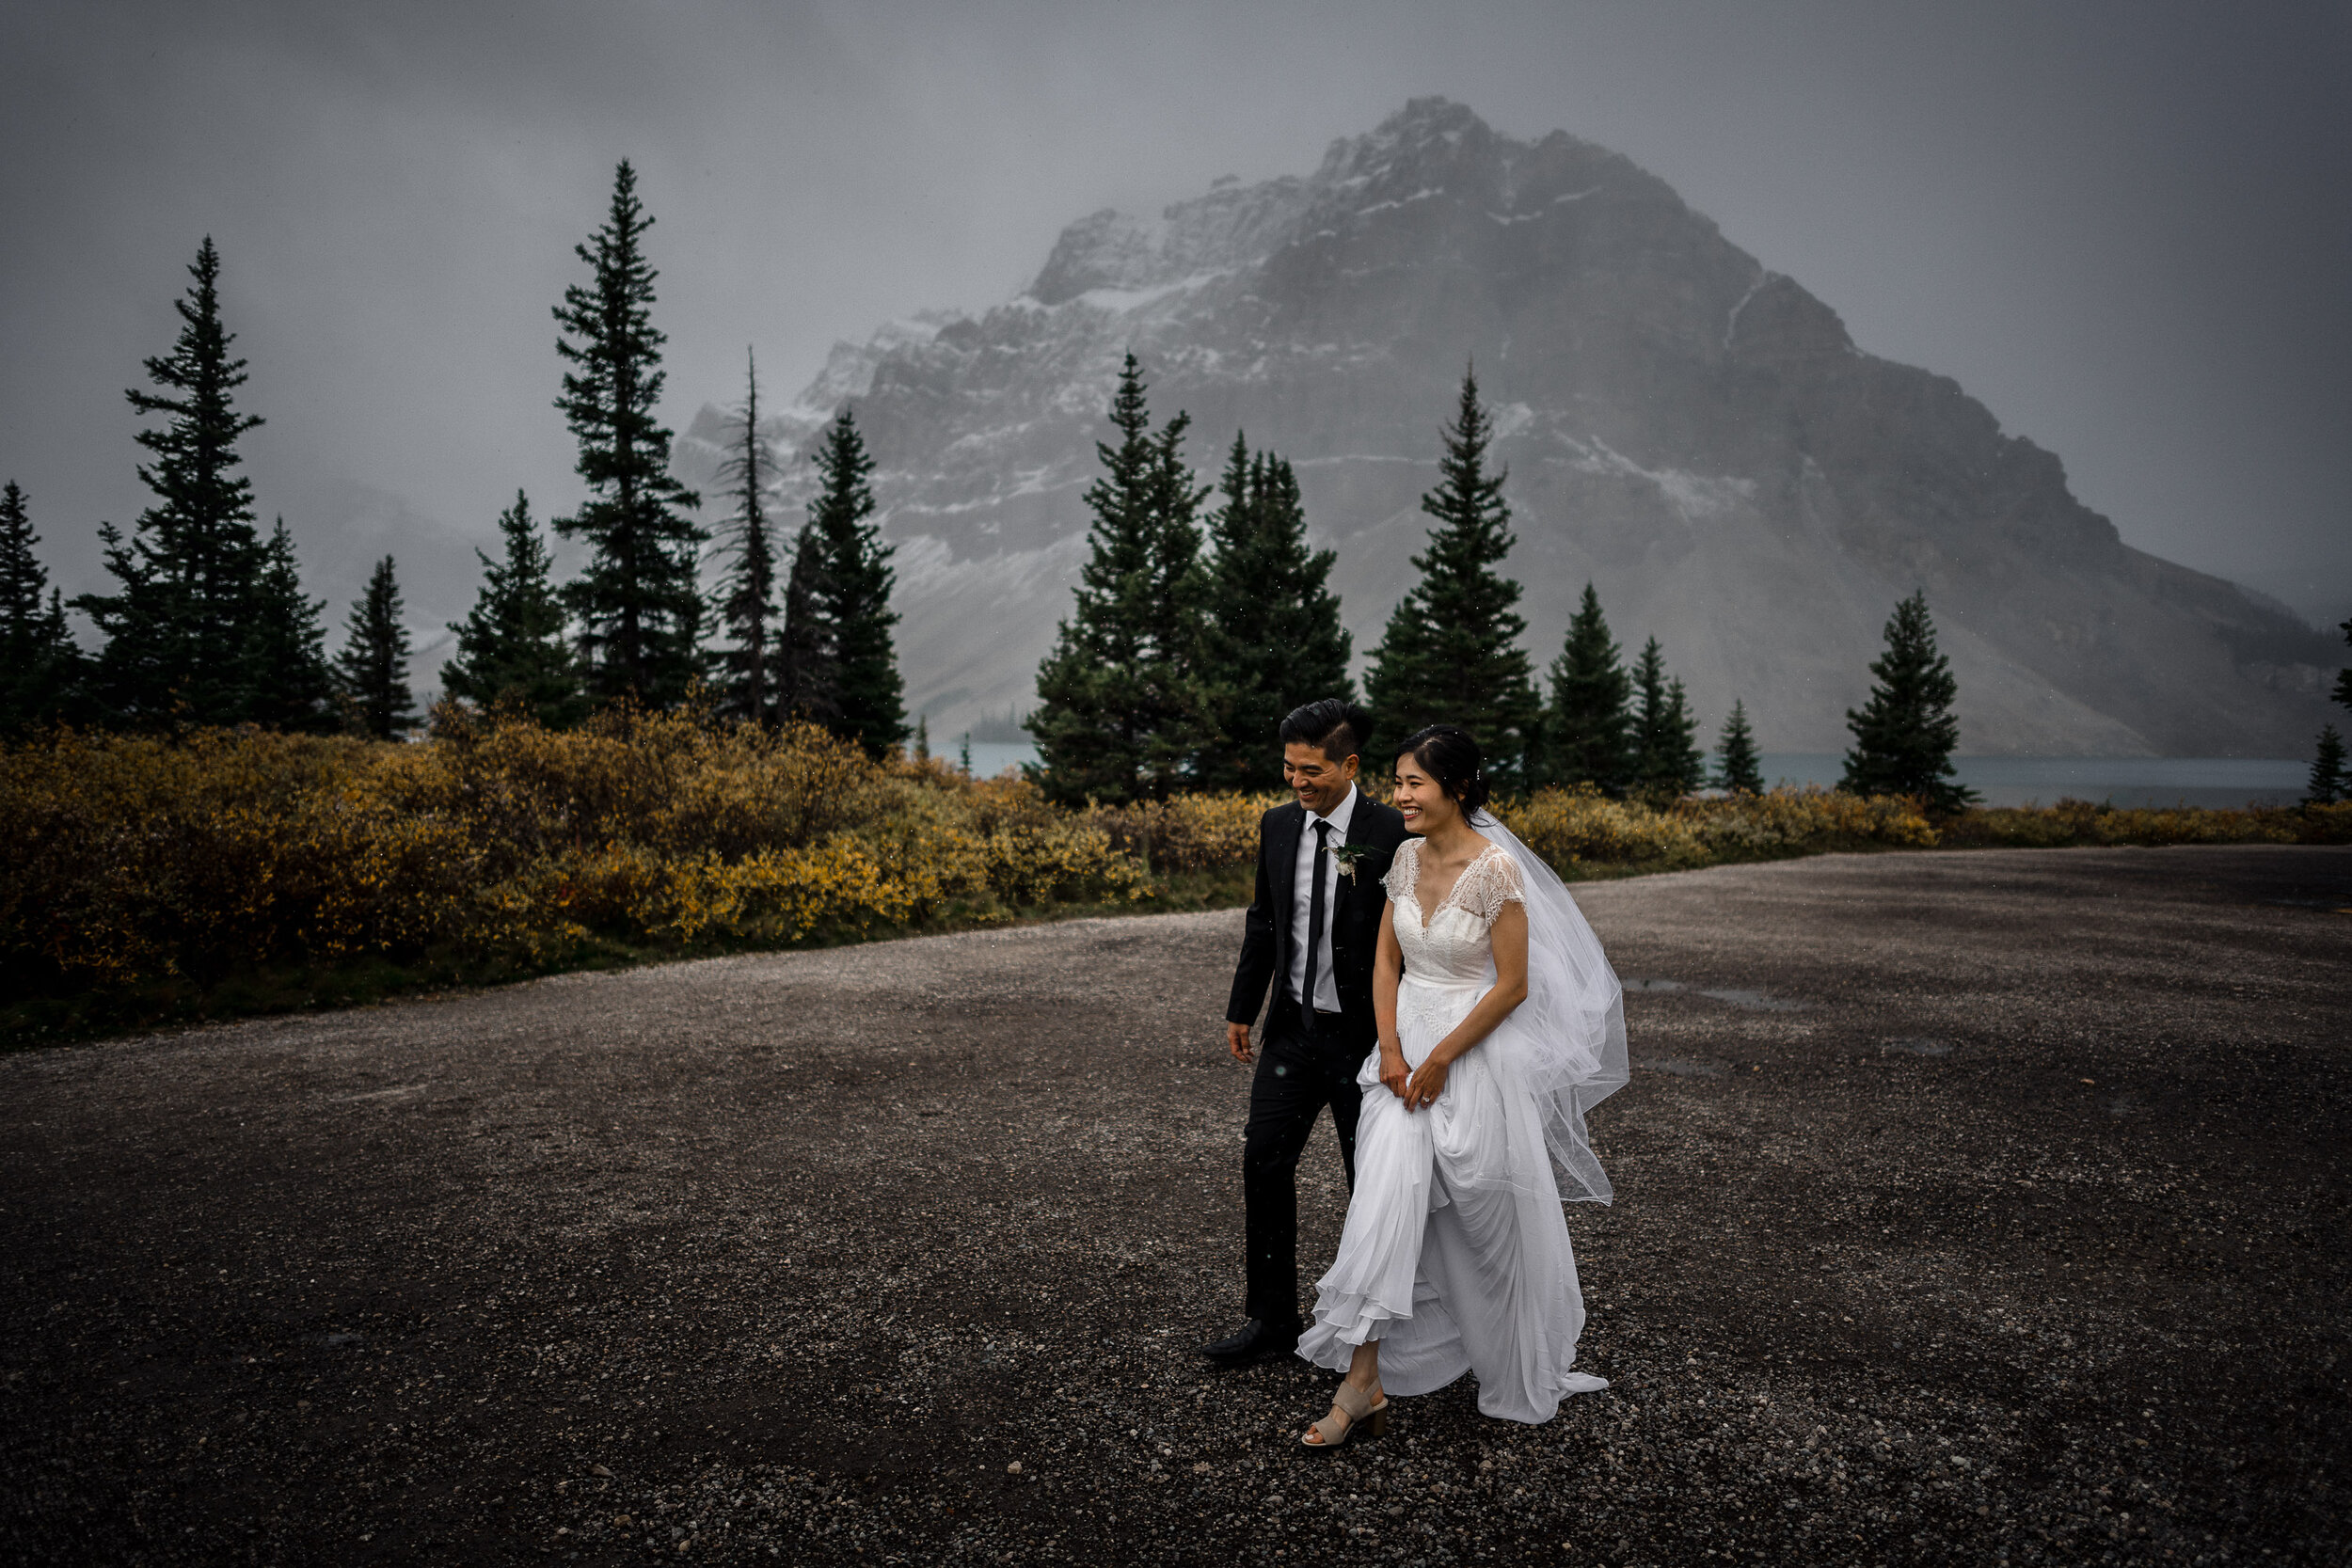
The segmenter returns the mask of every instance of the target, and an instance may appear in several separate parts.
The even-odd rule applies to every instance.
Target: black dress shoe
[[[1275,1324],[1260,1319],[1249,1319],[1239,1332],[1228,1338],[1201,1346],[1201,1353],[1213,1360],[1231,1365],[1238,1365],[1266,1356],[1288,1354],[1295,1350],[1301,1331],[1299,1323]]]

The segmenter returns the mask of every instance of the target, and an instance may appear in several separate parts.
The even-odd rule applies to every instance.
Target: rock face
[[[2013,436],[1951,380],[1860,353],[1828,307],[1737,248],[1661,182],[1609,150],[1557,132],[1531,145],[1502,138],[1460,104],[1418,99],[1370,135],[1335,143],[1311,177],[1217,185],[1150,221],[1106,210],[1070,226],[1025,294],[975,319],[939,315],[891,325],[863,347],[845,344],[772,435],[796,447],[849,399],[882,466],[877,488],[900,555],[900,652],[911,701],[944,741],[983,717],[1025,709],[1086,546],[1083,504],[1120,356],[1131,346],[1144,361],[1155,414],[1192,413],[1195,467],[1213,473],[1237,427],[1295,461],[1314,531],[1340,553],[1334,580],[1361,654],[1411,578],[1443,420],[1469,360],[1498,415],[1533,654],[1548,665],[1588,578],[1629,652],[1653,634],[1691,689],[1708,738],[1737,695],[1771,751],[1837,751],[1895,600],[1924,586],[1960,681],[1964,752],[2299,755],[2325,717],[2332,644],[2278,603],[2136,550],[2070,493],[2058,457]],[[724,421],[707,409],[679,445],[690,477],[710,462]]]

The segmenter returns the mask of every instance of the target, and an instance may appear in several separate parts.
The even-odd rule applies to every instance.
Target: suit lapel
[[[1281,905],[1279,928],[1284,933],[1285,944],[1289,940],[1291,911],[1295,906],[1296,854],[1308,814],[1294,800],[1287,806],[1269,847],[1274,860],[1270,870]]]
[[[1349,845],[1367,845],[1373,842],[1369,834],[1374,825],[1370,802],[1359,787],[1359,796],[1343,842]],[[1359,863],[1356,876],[1341,875],[1338,879],[1338,901],[1334,912],[1335,921],[1339,911],[1347,909],[1359,891],[1357,880],[1365,874],[1365,868]]]

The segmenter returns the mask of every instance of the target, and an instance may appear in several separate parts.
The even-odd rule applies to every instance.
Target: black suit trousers
[[[1360,1089],[1354,1079],[1371,1047],[1357,1031],[1342,1031],[1333,1018],[1310,1037],[1297,1015],[1296,1005],[1278,990],[1252,1083],[1244,1152],[1247,1264],[1247,1316],[1281,1325],[1298,1321],[1296,1165],[1320,1111],[1329,1105],[1351,1194]]]

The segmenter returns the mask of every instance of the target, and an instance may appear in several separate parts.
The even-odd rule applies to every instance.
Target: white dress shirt
[[[1358,789],[1352,783],[1345,797],[1325,818],[1309,813],[1300,835],[1294,872],[1293,948],[1287,992],[1295,1006],[1304,983],[1312,895],[1311,878],[1317,845],[1316,821],[1328,821],[1332,830],[1325,834],[1325,926],[1317,951],[1314,1005],[1318,1011],[1336,1012],[1342,1010],[1333,973],[1332,927],[1338,893],[1339,864],[1333,851],[1344,843],[1358,798]]]

